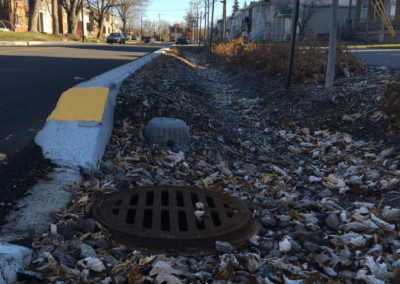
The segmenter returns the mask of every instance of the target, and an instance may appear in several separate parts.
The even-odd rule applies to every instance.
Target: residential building
[[[29,0],[0,0],[0,30],[8,30],[18,32],[28,31],[29,15]],[[52,6],[53,0],[42,0],[39,7],[38,23],[37,26],[39,32],[44,33],[53,33],[53,20],[51,15],[52,11]],[[92,37],[97,35],[98,24],[94,20],[93,14],[90,10],[85,8],[83,18],[85,36]],[[113,13],[106,13],[104,20],[103,33],[103,37],[108,36],[111,32],[120,32],[117,15]],[[59,33],[64,34],[68,34],[68,29],[67,12],[62,4],[62,0],[58,0],[58,11]],[[80,13],[76,33],[78,35],[82,35],[82,16]]]
[[[292,10],[293,0],[262,0],[260,1],[253,1],[247,6],[227,19],[227,39],[232,39],[239,36],[243,37],[247,35],[248,39],[256,41],[270,39],[283,41],[287,40],[287,35],[291,33],[292,19]],[[299,21],[301,22],[303,16],[308,14],[301,12],[311,5],[319,5],[318,12],[312,16],[307,26],[307,30],[313,29],[316,34],[328,34],[330,26],[330,17],[332,0],[322,0],[317,2],[310,0],[300,0],[300,10]],[[345,24],[347,20],[349,12],[349,0],[339,0],[338,17],[339,26]],[[354,19],[357,1],[353,0],[350,8],[351,14],[351,18]],[[221,24],[221,35],[222,33],[222,22]]]
[[[371,42],[388,43],[398,43],[397,38],[392,36],[384,23],[379,16],[375,9],[373,4],[374,2],[370,0],[365,0],[363,1],[358,1],[356,8],[356,14],[354,22],[342,29],[342,30],[347,38]],[[396,34],[400,34],[400,0],[386,0],[382,2],[391,26]]]

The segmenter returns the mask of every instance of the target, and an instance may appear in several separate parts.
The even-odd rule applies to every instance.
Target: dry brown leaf
[[[142,256],[139,260],[139,266],[143,266],[151,262],[155,257],[156,256],[144,257]]]
[[[291,217],[295,217],[298,221],[303,222],[306,218],[299,215],[297,211],[293,208],[288,212],[286,212],[287,215]]]
[[[135,263],[135,268],[129,272],[128,277],[129,284],[139,284],[144,282],[145,278],[142,273],[142,269],[136,264]]]

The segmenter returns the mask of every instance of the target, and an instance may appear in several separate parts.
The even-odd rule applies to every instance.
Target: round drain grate
[[[138,246],[164,248],[201,247],[213,244],[217,241],[233,241],[247,233],[250,226],[251,213],[245,205],[239,201],[226,195],[206,190],[190,187],[166,186],[158,186],[156,187],[144,187],[120,191],[109,195],[103,199],[97,201],[93,208],[93,216],[114,235],[119,241]],[[204,211],[208,214],[201,223],[197,222],[194,212],[198,210],[195,205],[198,201],[204,204]]]

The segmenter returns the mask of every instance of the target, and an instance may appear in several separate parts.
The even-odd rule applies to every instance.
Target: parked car
[[[145,37],[145,38],[144,42],[147,43],[154,43],[154,38],[150,36],[149,36]]]
[[[161,42],[164,42],[164,39],[161,39]]]
[[[117,43],[121,44],[125,44],[126,39],[122,33],[112,33],[107,37],[106,42],[106,43],[110,44]]]
[[[188,43],[187,39],[183,38],[180,38],[180,40],[179,38],[175,44],[186,45],[188,45]]]
[[[134,35],[133,37],[132,35],[132,40],[138,40],[139,37]]]

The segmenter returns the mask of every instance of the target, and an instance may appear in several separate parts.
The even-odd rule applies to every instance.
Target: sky
[[[152,4],[147,9],[145,15],[147,16],[146,19],[159,21],[159,14],[161,14],[161,20],[164,20],[170,22],[170,24],[179,23],[184,20],[185,10],[189,8],[189,4],[190,0],[152,0]],[[217,19],[222,18],[223,8],[223,3],[220,2],[220,0],[216,0],[215,5],[214,18]],[[229,16],[231,13],[234,0],[227,0],[227,15]],[[241,9],[244,4],[245,0],[239,0],[239,5]],[[199,10],[204,13],[204,4]],[[248,3],[251,1],[249,0],[246,2]],[[210,15],[210,21],[211,19],[211,14]],[[209,12],[211,13],[211,8]]]

